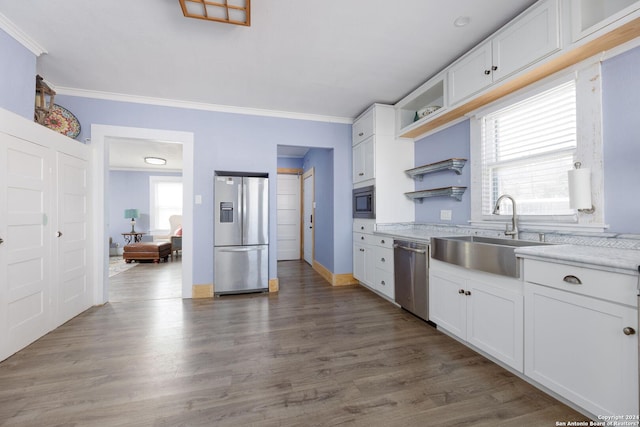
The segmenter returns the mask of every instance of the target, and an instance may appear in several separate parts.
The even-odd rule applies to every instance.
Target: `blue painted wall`
[[[416,181],[415,190],[419,190],[455,186],[467,187],[461,202],[449,197],[440,197],[429,199],[424,199],[423,203],[416,202],[415,214],[416,222],[433,223],[441,222],[440,217],[440,210],[452,210],[452,221],[441,221],[451,224],[466,224],[470,217],[470,161],[463,168],[462,174],[458,175],[451,171],[446,171],[425,175],[422,181]],[[459,158],[470,159],[470,122],[467,120],[415,142],[415,167],[452,158]]]
[[[137,171],[109,171],[109,196],[108,200],[109,212],[109,237],[113,238],[113,243],[119,243],[122,248],[124,245],[124,240],[121,233],[130,231],[130,219],[124,219],[124,209],[138,209],[140,213],[140,218],[136,219],[135,231],[148,232],[149,230],[150,187],[149,182],[149,176],[181,176],[180,174],[174,173],[147,172]],[[151,236],[144,240],[152,240]]]
[[[278,157],[277,162],[278,169],[279,168],[283,168],[302,169],[303,167],[303,158],[282,157]]]
[[[33,53],[2,30],[0,30],[0,107],[13,112],[33,121],[35,98],[36,57]]]
[[[610,231],[632,233],[640,233],[640,199],[638,189],[640,178],[640,48],[635,48],[603,63],[602,71],[603,79],[603,117],[605,220],[611,226]]]
[[[194,237],[194,246],[197,256],[194,260],[194,284],[213,283],[213,174],[215,170],[254,172],[265,172],[275,179],[270,179],[270,278],[277,277],[276,237],[276,200],[277,144],[333,149],[336,154],[333,172],[335,206],[348,206],[343,200],[350,200],[350,186],[343,184],[351,181],[351,125],[255,116],[176,108],[67,96],[60,96],[60,103],[74,113],[82,125],[80,140],[90,137],[90,124],[139,127],[194,132],[194,194],[202,195],[202,205],[194,205],[194,225],[197,231]],[[335,211],[333,234],[323,235],[327,240],[327,245],[333,248],[333,272],[337,274],[352,272],[352,254],[349,243],[351,236],[351,209],[343,208]]]
[[[314,167],[315,200],[316,204],[314,225],[315,229],[315,241],[314,254],[315,260],[331,271],[334,271],[334,251],[330,241],[325,236],[334,234],[334,213],[333,150],[325,149],[312,149],[306,155],[303,162],[304,173]]]

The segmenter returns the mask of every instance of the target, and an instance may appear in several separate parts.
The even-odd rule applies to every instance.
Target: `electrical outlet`
[[[452,211],[450,210],[441,210],[440,213],[440,219],[443,220],[449,221],[452,220]]]

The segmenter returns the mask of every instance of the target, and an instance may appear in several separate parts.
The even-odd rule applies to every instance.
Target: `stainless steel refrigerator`
[[[216,175],[214,192],[215,207],[214,264],[214,287],[216,295],[253,292],[268,291],[268,204],[268,177]]]

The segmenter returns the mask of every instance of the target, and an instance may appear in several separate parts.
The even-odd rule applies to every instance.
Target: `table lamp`
[[[135,233],[135,223],[136,223],[135,219],[140,217],[139,216],[139,210],[137,209],[125,209],[124,214],[124,218],[131,218],[131,233]]]

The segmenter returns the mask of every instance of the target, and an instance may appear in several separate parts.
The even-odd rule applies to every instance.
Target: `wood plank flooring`
[[[280,293],[227,296],[210,300],[185,300],[169,298],[115,302],[88,310],[0,364],[0,426],[333,426],[337,425],[388,426],[554,426],[556,421],[575,421],[587,419],[420,320],[358,286],[332,288],[304,262],[292,261],[279,263]],[[144,265],[118,275],[134,274]],[[171,269],[171,263],[154,267]]]

